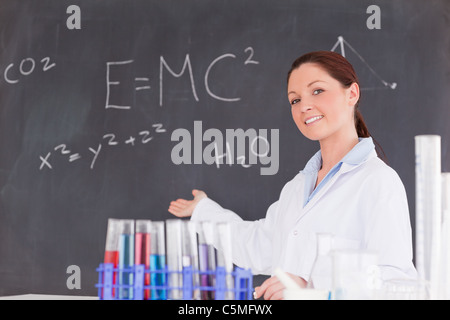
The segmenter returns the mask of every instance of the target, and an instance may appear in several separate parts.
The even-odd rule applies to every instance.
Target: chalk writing
[[[56,161],[56,157],[65,159],[70,163],[78,162],[87,159],[90,170],[94,169],[99,158],[106,147],[114,147],[121,145],[132,147],[139,145],[145,145],[153,141],[156,135],[167,132],[162,123],[154,123],[149,130],[141,130],[129,135],[119,137],[115,132],[107,132],[101,137],[101,141],[88,147],[82,152],[76,152],[68,145],[64,143],[58,145],[48,152],[39,156],[39,170],[54,170],[54,163],[61,163]],[[226,141],[225,152],[223,148],[223,143],[219,143],[219,136],[215,136],[216,140],[208,148],[209,155],[205,156],[205,163],[210,164],[215,163],[218,168],[224,163],[231,165],[239,162],[243,167],[247,168],[256,163],[258,158],[261,164],[270,165],[270,167],[261,169],[262,174],[275,174],[278,170],[278,129],[271,135],[276,139],[269,157],[270,144],[266,137],[267,131],[261,130],[265,134],[255,135],[249,142],[249,159],[245,158],[244,146],[239,139],[239,153],[234,161],[234,141]],[[121,68],[132,68],[135,59],[112,61],[106,62],[106,86],[105,109],[131,110],[134,101],[116,103],[115,98],[124,96],[122,90],[130,87],[130,80],[134,82],[134,91],[138,93],[151,92],[154,86],[151,82],[151,77],[146,74],[133,74],[129,79],[123,78],[123,74],[130,75],[130,70]],[[211,71],[220,64],[233,63],[238,66],[257,65],[261,63],[255,59],[255,50],[251,47],[247,47],[241,56],[230,53],[221,54],[210,62],[204,74],[204,87],[207,94],[214,99],[226,102],[234,102],[241,101],[240,97],[227,97],[213,92],[211,84],[215,81],[219,81],[217,74],[213,76]],[[178,79],[186,74],[189,78],[191,91],[194,100],[198,102],[199,98],[190,55],[186,54],[181,68],[173,68],[174,62],[166,60],[163,56],[159,56],[159,105],[163,107],[164,85],[164,79],[169,75]],[[28,76],[34,72],[36,65],[35,59],[27,58],[21,61],[18,70],[22,76]],[[9,71],[15,66],[12,62],[6,69],[4,73],[5,80],[12,85],[20,80]],[[47,57],[41,60],[43,72],[48,71],[56,65]],[[183,151],[187,155],[187,139],[172,149],[172,160],[177,150],[183,147]],[[200,154],[194,153],[196,158],[204,156],[200,149]],[[181,163],[186,164],[190,162],[183,158]],[[181,129],[176,129],[172,135],[179,133]],[[241,131],[237,131],[238,139]],[[177,159],[174,164],[180,164]],[[244,140],[247,136],[243,132]]]
[[[160,56],[159,67],[159,105],[162,107],[164,103],[164,80],[167,74],[176,78],[180,78],[186,73],[189,77],[190,85],[193,98],[196,102],[200,101],[196,84],[192,65],[190,55],[186,54],[183,64],[180,71],[172,67],[173,62],[169,62],[162,56]],[[212,91],[211,86],[211,82],[218,79],[212,79],[211,72],[214,67],[220,63],[226,63],[226,60],[232,59],[243,65],[258,65],[259,61],[255,60],[255,50],[251,47],[247,47],[244,51],[247,55],[246,59],[242,62],[238,61],[238,57],[234,54],[228,53],[221,55],[214,59],[208,66],[204,75],[204,86],[206,91],[209,96],[217,100],[227,102],[236,102],[242,99],[239,97],[228,97],[220,96]],[[124,68],[134,63],[133,59],[128,60],[116,61],[110,61],[106,63],[106,94],[105,109],[112,109],[129,110],[132,104],[117,104],[111,101],[112,90],[120,90],[121,81],[111,75],[111,70],[117,68]],[[150,79],[147,75],[142,75],[133,78],[136,84],[135,91],[151,90]]]
[[[13,69],[16,65],[14,63],[10,63],[5,69],[3,75],[6,82],[10,84],[17,84],[20,80],[20,75],[24,76],[28,76],[32,74],[35,70],[36,66],[36,61],[32,58],[24,58],[20,63],[18,68],[16,67],[13,75]],[[50,57],[45,57],[40,60],[41,65],[44,72],[48,71],[56,66],[56,63],[52,63]]]
[[[397,86],[397,82],[388,82],[382,79],[378,74],[354,48],[341,36],[339,36],[337,41],[332,48],[331,51],[335,51],[339,45],[341,53],[342,56],[346,57],[345,48],[346,45],[361,61],[378,80],[382,83],[384,87],[380,87],[382,88],[395,90]],[[362,86],[361,91],[375,90],[381,88],[379,87],[363,87]]]
[[[133,147],[139,144],[144,145],[152,141],[155,135],[164,133],[167,131],[161,123],[152,124],[152,130],[143,130],[138,132],[134,135],[126,136],[126,138],[120,138],[114,133],[107,133],[103,135],[101,142],[94,146],[88,147],[89,165],[89,169],[93,169],[103,147],[104,146],[117,146],[121,144],[127,145]],[[74,152],[65,144],[59,144],[53,148],[53,150],[49,152],[44,156],[39,155],[40,163],[39,170],[52,170],[53,166],[50,162],[51,157],[61,156],[66,158],[69,163],[77,161],[84,158],[79,152]]]

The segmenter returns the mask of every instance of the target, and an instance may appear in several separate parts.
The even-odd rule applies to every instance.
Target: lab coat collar
[[[301,213],[297,221],[304,217],[309,210],[313,207],[342,174],[346,173],[358,167],[368,160],[377,156],[372,138],[359,138],[360,142],[339,162],[343,164],[338,171],[307,204],[304,208],[300,200],[298,204]],[[308,162],[303,171],[303,173],[310,174],[315,174],[321,168],[321,154],[319,150]]]
[[[364,162],[369,158],[373,156],[373,151],[375,150],[375,146],[371,137],[366,138],[359,138],[359,143],[348,153],[344,157],[339,163],[345,163],[352,166],[360,164]],[[307,163],[304,169],[303,168],[303,173],[310,174],[317,173],[320,169],[322,165],[321,151],[319,150]]]
[[[371,155],[372,151],[374,151],[375,147],[375,146],[371,137],[367,137],[369,138],[359,138],[359,143],[340,161],[351,165],[357,165],[362,163],[366,161]]]
[[[303,173],[312,174],[313,174],[319,171],[321,167],[322,163],[321,152],[320,150],[315,153],[315,154],[307,163],[304,169],[303,168]]]

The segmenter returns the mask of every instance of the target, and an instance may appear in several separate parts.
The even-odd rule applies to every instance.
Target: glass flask
[[[307,289],[317,289],[331,291],[332,287],[332,283],[333,269],[332,271],[333,262],[331,252],[333,248],[333,235],[328,233],[316,233],[316,257],[312,267],[307,285]]]

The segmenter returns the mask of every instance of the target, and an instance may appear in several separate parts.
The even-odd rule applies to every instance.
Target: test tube
[[[149,220],[136,220],[135,248],[135,265],[144,265],[146,270],[150,268],[151,242],[151,230],[152,222]],[[149,287],[150,283],[150,273],[145,273],[144,280],[144,285]],[[145,288],[144,293],[144,299],[147,300],[150,298],[150,290]]]
[[[199,272],[200,286],[204,288],[209,287],[209,281],[207,272],[208,270],[208,248],[203,229],[201,223],[198,232],[198,252],[199,268]],[[201,300],[209,300],[209,291],[200,289]]]
[[[214,272],[216,271],[217,265],[217,250],[214,244],[215,235],[217,231],[213,222],[205,222],[204,224],[206,239],[208,250],[208,270],[212,272],[209,276],[209,283],[212,288],[215,288],[216,283],[215,280],[215,276]],[[210,299],[214,300],[215,296],[215,292],[213,289],[210,293]]]
[[[182,299],[182,289],[183,285],[182,280],[183,260],[182,239],[182,220],[175,219],[171,219],[166,221],[166,230],[167,252],[167,261],[169,274],[168,275],[168,282],[170,289],[168,298],[172,300],[177,300]]]
[[[105,248],[104,263],[112,263],[114,268],[117,268],[119,263],[119,247],[120,225],[120,219],[108,219],[106,241]],[[117,274],[115,271],[113,274],[113,285],[117,284],[116,283],[117,278]],[[115,297],[115,287],[112,290],[112,296]],[[103,297],[103,290],[102,292],[102,299]]]
[[[150,264],[151,276],[150,282],[152,286],[160,287],[162,288],[153,288],[151,291],[151,300],[167,300],[166,290],[162,287],[166,286],[167,280],[166,281],[167,276],[164,272],[166,268],[165,238],[165,226],[163,221],[158,221],[156,222],[152,222],[151,229],[151,243]]]
[[[234,280],[232,274],[233,269],[232,254],[231,227],[230,223],[226,222],[221,222],[216,225],[217,233],[216,231],[217,239],[216,241],[217,245],[217,266],[225,268],[226,274],[226,285],[225,300],[235,300],[234,290]]]
[[[192,295],[193,300],[200,300],[200,292],[198,289],[200,283],[198,271],[198,257],[197,234],[197,223],[192,221],[182,221],[182,252],[183,260],[182,262],[183,268],[190,267],[192,271],[192,278],[188,279],[191,283],[193,288]]]
[[[121,220],[121,231],[119,239],[119,284],[120,288],[119,293],[119,299],[133,299],[133,289],[126,286],[131,286],[133,283],[133,272],[131,269],[134,263],[134,220]]]
[[[217,262],[216,259],[216,250],[213,244],[214,238],[215,236],[214,223],[210,222],[202,222],[200,225],[198,241],[199,271],[200,269],[200,284],[203,289],[201,292],[201,300],[210,300],[214,299],[214,293],[213,289],[215,284],[215,278],[214,274],[208,273],[216,271]]]
[[[108,219],[107,233],[106,240],[105,250],[104,263],[113,263],[116,268],[118,264],[118,253],[119,249],[118,242],[119,244],[120,226],[120,219]]]

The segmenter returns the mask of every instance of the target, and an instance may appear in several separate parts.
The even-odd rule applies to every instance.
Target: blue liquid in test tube
[[[165,255],[150,254],[150,269],[152,272],[150,281],[152,286],[166,286],[166,273],[157,273],[152,271],[163,271],[166,265],[165,260]],[[167,298],[165,289],[152,289],[151,294],[151,300],[166,300]]]
[[[132,270],[128,271],[123,269],[128,269],[133,267],[134,263],[134,220],[122,220],[122,231],[119,238],[119,269],[122,269],[119,273],[119,286],[122,286],[119,290],[119,299],[133,299],[133,289],[124,287],[123,286],[132,285],[133,283],[133,274]]]
[[[151,233],[151,243],[150,266],[151,275],[150,280],[150,286],[167,286],[167,274],[163,272],[153,272],[156,271],[165,271],[166,269],[165,237],[165,226],[164,221],[152,222]],[[151,293],[151,300],[167,300],[167,290],[162,288],[152,288]]]

